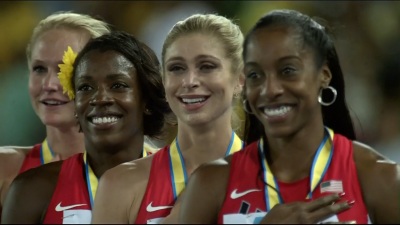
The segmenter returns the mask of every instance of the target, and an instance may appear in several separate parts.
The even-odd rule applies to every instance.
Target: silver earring
[[[248,106],[247,102],[249,102],[247,100],[243,100],[243,108],[245,112],[249,114],[254,114],[251,112],[251,108],[249,111],[247,104]]]
[[[332,105],[335,101],[337,97],[337,90],[331,86],[329,86],[325,88],[321,88],[319,92],[318,99],[318,101],[321,105],[328,106]],[[332,100],[329,102],[324,102],[322,99],[322,93],[324,89],[330,89],[332,91],[333,95],[334,95]]]

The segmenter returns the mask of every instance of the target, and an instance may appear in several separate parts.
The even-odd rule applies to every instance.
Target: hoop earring
[[[249,110],[247,106],[248,104],[247,103],[248,101],[247,100],[243,100],[243,108],[245,112],[249,114],[254,114],[250,111],[252,110]]]
[[[318,101],[321,105],[328,106],[332,105],[335,101],[337,97],[337,90],[331,86],[329,86],[325,88],[321,88],[318,96]],[[322,99],[322,93],[324,89],[330,89],[332,91],[333,95],[334,95],[332,100],[329,102],[324,102]]]

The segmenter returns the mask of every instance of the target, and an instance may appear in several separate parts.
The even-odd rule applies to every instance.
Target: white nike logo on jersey
[[[235,189],[231,194],[231,196],[229,196],[233,199],[236,199],[241,197],[249,193],[257,191],[262,191],[259,189],[252,189],[239,193],[237,193],[237,189]]]
[[[160,206],[154,207],[152,206],[152,202],[147,206],[146,210],[149,212],[152,212],[165,209],[172,208],[172,206]]]
[[[63,202],[61,202],[56,206],[55,210],[58,212],[59,212],[70,209],[80,206],[83,206],[88,204],[79,204],[67,206],[62,207],[61,204]]]

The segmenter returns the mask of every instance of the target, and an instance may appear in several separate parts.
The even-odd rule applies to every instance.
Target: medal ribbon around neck
[[[174,200],[176,201],[177,197],[182,191],[186,187],[188,179],[186,172],[185,165],[178,142],[177,137],[171,144],[169,148],[170,160],[170,169],[172,185]],[[232,135],[230,143],[225,155],[227,156],[236,152],[240,150],[244,147],[244,142],[240,140],[236,133],[232,131]]]
[[[89,164],[87,160],[87,153],[86,150],[83,156],[86,177],[87,185],[88,190],[91,204],[92,210],[93,208],[93,204],[95,197],[99,181],[99,180],[94,173]]]
[[[312,193],[321,182],[330,164],[333,153],[334,148],[333,143],[334,131],[326,127],[325,128],[326,134],[316,153],[314,157],[310,175],[310,191],[306,198],[307,199],[312,199]],[[283,202],[282,198],[280,195],[278,184],[276,179],[269,168],[268,163],[264,154],[264,143],[263,139],[260,139],[259,144],[259,149],[261,157],[263,169],[263,178],[265,183],[270,185],[265,185],[265,196],[266,206],[267,212],[271,210],[276,204],[282,204]]]
[[[51,148],[49,144],[47,137],[43,142],[41,146],[40,152],[40,156],[41,164],[42,165],[49,163],[53,158],[54,157],[54,153]]]

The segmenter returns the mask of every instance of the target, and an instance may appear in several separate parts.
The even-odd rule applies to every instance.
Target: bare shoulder
[[[32,148],[33,147],[15,147],[12,146],[8,147],[0,147],[0,180],[2,176],[7,175],[4,173],[9,173],[14,174],[15,170],[19,170],[16,172],[18,173],[21,166],[26,156]]]
[[[101,177],[94,206],[92,223],[134,223],[146,190],[147,185],[150,174],[151,166],[153,155],[150,156],[121,164],[109,170]]]
[[[147,186],[147,180],[149,176],[153,155],[151,155],[146,157],[121,164],[105,172],[101,179],[103,183],[108,183],[112,184],[117,189],[121,188],[126,188],[132,190],[133,187],[141,186],[144,182]],[[115,186],[120,186],[118,188]]]
[[[367,173],[371,176],[378,175],[381,177],[394,178],[391,176],[395,175],[397,176],[398,165],[393,161],[387,158],[369,146],[359,142],[353,141],[353,149],[354,153],[353,157],[357,168],[362,173]]]
[[[398,165],[394,162],[385,157],[367,145],[357,142],[353,142],[354,155],[353,156],[355,163],[359,180],[363,194],[363,197],[368,209],[370,216],[374,223],[395,223],[399,222],[398,214],[399,210],[399,184],[400,179],[399,175],[400,169]]]

